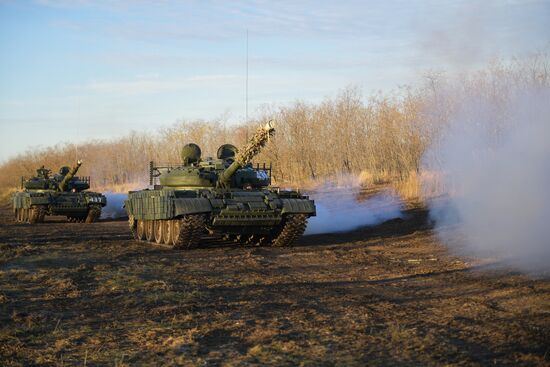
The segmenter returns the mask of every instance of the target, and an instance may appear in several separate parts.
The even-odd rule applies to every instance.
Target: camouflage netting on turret
[[[271,136],[274,134],[275,130],[269,121],[266,125],[257,129],[254,135],[243,149],[239,151],[236,157],[236,161],[243,166],[252,160],[256,155],[260,153],[261,149],[265,146]]]
[[[269,140],[270,136],[274,134],[275,130],[269,121],[265,126],[259,127],[256,131],[254,135],[245,146],[243,149],[238,152],[234,162],[223,172],[218,176],[217,187],[227,187],[231,178],[236,171],[251,161],[261,150]]]

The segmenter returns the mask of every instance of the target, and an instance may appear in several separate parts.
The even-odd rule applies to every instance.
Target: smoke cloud
[[[310,218],[305,234],[307,235],[327,233],[333,233],[350,231],[361,227],[376,225],[391,219],[403,217],[401,211],[403,206],[398,196],[389,190],[379,193],[364,200],[360,200],[361,196],[361,185],[356,180],[352,180],[343,186],[337,186],[333,184],[327,184],[317,189],[310,195],[315,201],[317,212],[317,216]]]
[[[310,218],[306,234],[317,234],[350,231],[365,226],[375,225],[391,219],[402,217],[401,211],[403,207],[399,197],[391,191],[384,191],[364,200],[360,200],[361,192],[361,186],[357,180],[351,178],[344,184],[339,186],[332,184],[327,184],[320,187],[311,196],[315,200],[317,208],[317,217]],[[102,210],[101,219],[115,219],[127,217],[127,213],[123,207],[128,195],[123,193],[106,192],[107,204]]]
[[[506,91],[505,103],[495,103],[495,96],[490,93],[474,93],[463,99],[450,115],[448,128],[427,152],[424,158],[424,167],[429,170],[440,170],[443,174],[443,181],[450,195],[448,200],[431,203],[431,216],[443,241],[457,252],[464,255],[497,258],[508,264],[528,272],[538,272],[550,270],[550,87],[543,85],[520,86],[508,83],[502,90]]]
[[[123,207],[124,203],[128,196],[126,193],[121,193],[105,192],[104,194],[107,198],[107,205],[102,208],[101,219],[115,219],[127,217],[127,213]]]

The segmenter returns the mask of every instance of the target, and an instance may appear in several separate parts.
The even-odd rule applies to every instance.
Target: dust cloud
[[[463,98],[448,120],[449,124],[442,135],[427,152],[424,158],[424,169],[443,171],[443,181],[450,194],[448,200],[432,201],[431,215],[440,238],[454,251],[464,255],[497,258],[503,263],[531,273],[548,271],[550,267],[550,88],[545,85],[524,87],[509,85],[507,89],[507,97],[496,103],[494,97],[487,93],[473,94]]]
[[[403,206],[398,196],[393,192],[389,190],[378,193],[366,198],[362,199],[362,188],[358,181],[351,179],[345,185],[326,184],[316,189],[310,196],[315,202],[317,210],[317,215],[310,218],[308,224],[305,235],[345,232],[353,230],[361,227],[377,225],[388,220],[402,217],[402,212]]]
[[[102,193],[107,197],[107,205],[102,208],[101,219],[115,219],[127,217],[127,214],[123,206],[125,201],[128,197],[127,193],[122,193],[106,192]]]

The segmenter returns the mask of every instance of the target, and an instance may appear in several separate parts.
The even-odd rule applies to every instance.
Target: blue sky
[[[426,70],[460,71],[482,65],[496,57],[508,57],[548,49],[550,42],[550,1],[260,1],[104,1],[68,0],[0,1],[0,162],[35,146],[49,146],[65,141],[82,141],[120,136],[131,130],[152,131],[181,119],[211,119],[224,116],[234,123],[245,118],[246,32],[249,31],[249,109],[251,117],[262,105],[279,105],[297,100],[317,102],[350,85],[359,86],[365,95],[378,91],[391,91],[402,85],[414,84]]]

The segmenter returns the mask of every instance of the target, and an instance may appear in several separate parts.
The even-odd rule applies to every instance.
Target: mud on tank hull
[[[128,213],[130,228],[136,240],[154,242],[176,248],[190,248],[198,245],[202,238],[207,235],[223,239],[225,241],[244,244],[282,246],[289,245],[304,232],[309,217],[315,215],[314,202],[294,191],[265,190],[241,190],[221,191],[209,189],[185,190],[162,189],[130,192],[125,207]]]
[[[14,215],[17,222],[30,223],[36,223],[43,222],[46,215],[66,216],[69,222],[82,222],[91,223],[96,221],[101,216],[101,208],[106,205],[106,197],[100,193],[90,192],[75,192],[29,191],[24,191],[14,194],[12,203]]]

